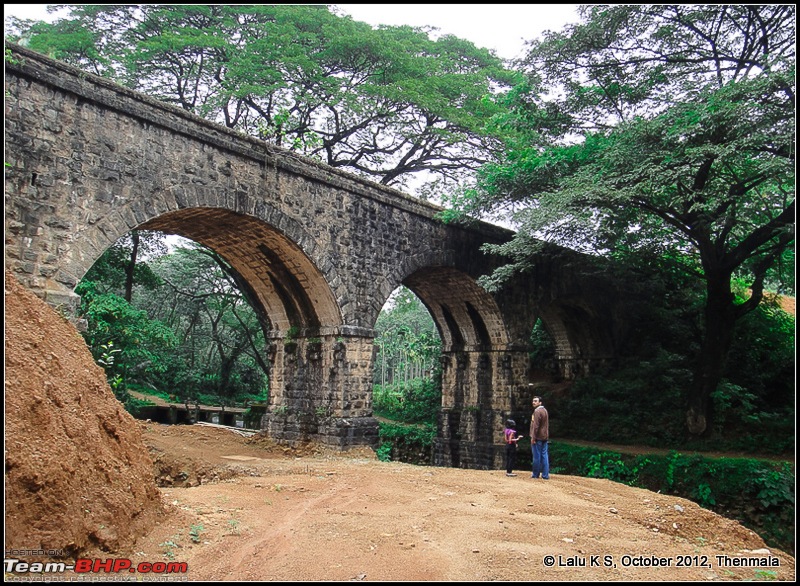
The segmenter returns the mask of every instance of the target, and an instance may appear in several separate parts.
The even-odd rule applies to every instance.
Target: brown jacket
[[[530,426],[530,430],[531,442],[535,441],[545,441],[549,440],[549,418],[547,410],[544,406],[540,405],[534,411]]]

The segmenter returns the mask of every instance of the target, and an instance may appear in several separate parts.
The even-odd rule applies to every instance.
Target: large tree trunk
[[[713,405],[711,396],[721,381],[737,318],[737,314],[730,287],[730,277],[713,277],[709,274],[707,282],[707,299],[705,311],[705,333],[689,393],[686,420],[688,431],[693,435],[702,435],[711,428],[713,420]]]
[[[135,270],[137,261],[139,244],[139,232],[135,230],[131,232],[132,243],[133,244],[129,262],[125,269],[126,275],[124,297],[127,302],[130,303],[132,298],[132,291],[134,280]]]
[[[221,354],[220,375],[218,393],[219,397],[228,397],[230,394],[230,384],[231,378],[236,362],[236,352],[232,355],[227,357]]]

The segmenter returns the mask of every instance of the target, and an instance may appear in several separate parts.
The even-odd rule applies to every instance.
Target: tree
[[[208,393],[224,399],[240,394],[258,395],[264,388],[269,366],[263,355],[265,346],[264,324],[241,291],[238,284],[231,276],[232,268],[212,250],[194,243],[190,246],[178,248],[154,261],[154,268],[165,285],[158,290],[142,296],[134,296],[134,302],[146,310],[153,319],[161,320],[173,330],[181,343],[176,351],[176,367],[169,385],[183,390],[182,394]]]
[[[493,53],[449,34],[432,41],[427,30],[404,26],[376,28],[336,14],[323,5],[69,5],[70,15],[51,24],[14,21],[10,36],[31,48],[99,74],[106,75],[130,87],[214,121],[388,185],[404,187],[412,174],[426,172],[444,182],[456,182],[494,156],[500,144],[487,123],[499,108],[495,98],[514,78]]]
[[[153,271],[149,261],[153,258],[165,254],[167,250],[163,236],[160,232],[146,231],[132,231],[117,240],[95,263],[83,278],[84,282],[91,282],[96,289],[106,292],[114,291],[130,303],[134,285],[139,285],[151,291],[159,285],[159,278]]]
[[[96,283],[84,279],[75,290],[81,295],[80,315],[87,319],[88,327],[82,334],[96,361],[105,369],[111,386],[118,399],[127,404],[128,400],[127,385],[133,380],[139,381],[156,378],[167,369],[171,351],[176,347],[176,340],[172,331],[161,322],[149,318],[146,312],[134,307],[126,300],[112,292],[102,292],[96,287]]]
[[[526,270],[532,254],[546,239],[614,257],[663,257],[688,270],[705,284],[704,329],[687,398],[686,424],[691,434],[703,434],[712,419],[710,398],[720,381],[737,320],[755,309],[763,299],[764,285],[788,255],[793,262],[795,134],[795,6],[695,5],[595,5],[581,8],[582,22],[534,43],[522,64],[528,79],[511,94],[511,114],[502,121],[509,145],[503,163],[484,166],[475,188],[454,198],[461,211],[475,214],[502,208],[514,210],[521,229],[511,243],[493,249],[509,255],[515,270]],[[738,300],[731,289],[733,278],[747,279],[750,297]],[[793,276],[787,272],[777,276],[793,290]],[[498,286],[499,273],[486,286]]]

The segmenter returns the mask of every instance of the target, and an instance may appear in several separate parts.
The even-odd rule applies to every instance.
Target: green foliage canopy
[[[326,5],[67,5],[70,15],[51,24],[14,21],[7,35],[33,49],[78,66],[225,125],[391,186],[404,187],[411,174],[426,171],[441,181],[460,181],[466,173],[491,159],[500,145],[488,122],[501,108],[495,98],[515,77],[493,53],[448,34],[432,40],[427,30],[405,26],[377,28],[334,13]]]
[[[199,394],[215,395],[221,400],[229,400],[238,395],[258,395],[265,388],[268,369],[263,349],[266,347],[263,324],[231,276],[231,267],[213,251],[194,243],[177,248],[169,254],[160,257],[153,263],[165,286],[133,299],[154,318],[164,322],[175,332],[181,343],[173,354],[174,370],[162,378],[162,384],[175,389],[179,394],[195,397]]]
[[[520,228],[513,242],[491,249],[508,256],[514,270],[527,270],[532,255],[545,240],[619,258],[667,257],[705,283],[704,339],[696,361],[694,381],[687,391],[687,426],[693,434],[707,430],[711,394],[721,379],[736,320],[759,306],[767,279],[793,289],[793,271],[786,271],[785,260],[793,262],[795,179],[795,10],[794,6],[595,5],[582,8],[583,22],[534,43],[522,65],[528,80],[509,95],[510,114],[499,122],[506,132],[508,148],[503,162],[484,166],[475,188],[455,195],[454,204],[467,215],[502,209],[513,211]],[[738,301],[731,290],[734,277],[748,279],[750,298]],[[496,287],[509,272],[507,268],[485,282]]]

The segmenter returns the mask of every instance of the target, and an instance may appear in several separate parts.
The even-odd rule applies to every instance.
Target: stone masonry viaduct
[[[378,426],[371,409],[374,324],[385,301],[401,283],[411,289],[429,309],[443,338],[443,400],[435,446],[435,462],[441,465],[481,468],[501,467],[500,434],[506,417],[529,420],[532,370],[527,347],[531,329],[539,317],[554,338],[561,375],[567,379],[587,370],[593,362],[614,358],[623,332],[612,286],[581,257],[564,249],[537,259],[533,270],[492,295],[475,283],[501,263],[479,250],[485,242],[505,242],[512,233],[486,223],[465,227],[445,225],[435,218],[439,209],[393,190],[284,151],[20,47],[7,45],[13,57],[5,63],[5,264],[23,284],[51,304],[74,312],[78,300],[73,288],[102,253],[120,237],[133,229],[150,229],[181,235],[215,249],[240,273],[258,299],[272,339],[264,351],[271,364],[269,407],[261,425],[274,439],[290,442],[312,438],[343,449],[356,444],[376,445]]]

